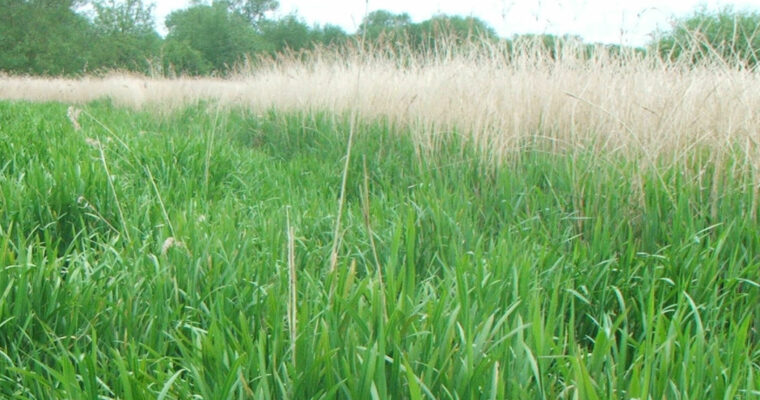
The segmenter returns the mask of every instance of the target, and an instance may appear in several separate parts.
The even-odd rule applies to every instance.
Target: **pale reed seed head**
[[[81,127],[78,121],[79,116],[81,112],[81,110],[73,106],[69,106],[67,110],[67,116],[72,125],[75,130],[76,131],[82,130],[81,129]]]
[[[176,247],[186,249],[186,248],[185,244],[181,241],[178,240],[173,237],[169,237],[162,243],[161,255],[166,255],[168,251],[172,248]]]
[[[90,146],[95,148],[99,148],[101,145],[100,141],[98,139],[87,137],[86,139],[85,137],[85,142]]]

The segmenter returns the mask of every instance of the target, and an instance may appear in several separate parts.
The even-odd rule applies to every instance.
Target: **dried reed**
[[[368,51],[357,48],[337,50],[318,50],[310,53],[248,63],[226,78],[183,78],[169,79],[117,74],[100,78],[88,77],[74,80],[27,77],[0,77],[0,98],[81,103],[107,97],[118,104],[137,108],[148,107],[174,108],[202,100],[257,110],[358,112],[363,118],[382,118],[411,128],[422,144],[434,146],[439,135],[458,131],[498,160],[525,145],[543,141],[554,149],[582,148],[632,155],[679,157],[699,145],[709,146],[719,153],[739,143],[754,155],[760,135],[760,77],[757,72],[727,67],[725,63],[716,62],[693,66],[635,53],[615,55],[600,47],[590,58],[580,45],[566,44],[560,49],[547,49],[528,43],[512,46],[476,43],[464,47],[443,49],[420,56],[401,50]]]

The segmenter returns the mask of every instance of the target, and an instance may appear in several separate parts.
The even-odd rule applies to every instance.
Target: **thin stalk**
[[[345,199],[345,192],[352,147],[355,130],[356,116],[352,114],[350,125],[350,129],[346,153],[340,192],[336,222],[334,227],[333,238],[334,238],[331,252],[329,273],[333,273],[337,265],[338,255],[338,250],[341,243],[342,234],[340,234],[341,226],[341,222]]]
[[[294,369],[296,366],[296,359],[297,319],[296,313],[297,311],[297,288],[295,260],[294,230],[290,222],[289,209],[286,209],[288,252],[289,289],[287,313],[288,323],[288,327],[290,338],[290,350]]]
[[[128,242],[132,242],[127,228],[126,221],[125,216],[124,218],[123,210],[114,186],[113,181],[105,156],[102,146],[99,142],[98,144],[98,149],[100,154],[100,158],[105,172],[108,184],[114,198],[122,227],[122,231],[123,230]]]

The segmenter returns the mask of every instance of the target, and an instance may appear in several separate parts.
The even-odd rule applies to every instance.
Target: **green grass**
[[[203,104],[164,116],[121,109],[104,102],[89,104],[79,119],[83,129],[76,132],[66,117],[66,105],[2,102],[0,114],[0,398],[240,399],[251,398],[458,399],[610,398],[671,399],[758,398],[760,392],[760,241],[755,184],[758,179],[740,155],[714,160],[706,153],[693,155],[684,164],[651,166],[635,160],[576,153],[551,154],[535,144],[499,168],[487,164],[454,133],[441,139],[436,149],[417,148],[407,131],[379,121],[355,124],[338,236],[335,231],[351,123],[349,116],[221,111]],[[330,262],[333,247],[338,255],[334,270]]]

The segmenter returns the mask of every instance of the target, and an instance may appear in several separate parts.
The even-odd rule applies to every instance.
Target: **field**
[[[691,67],[633,56],[580,59],[570,54],[556,59],[524,49],[508,58],[496,48],[399,60],[393,54],[337,57],[324,53],[306,61],[275,62],[225,79],[155,79],[121,75],[72,81],[0,76],[0,167],[0,398],[236,399],[258,398],[451,399],[607,399],[724,399],[760,397],[760,169],[760,75],[713,64]]]

